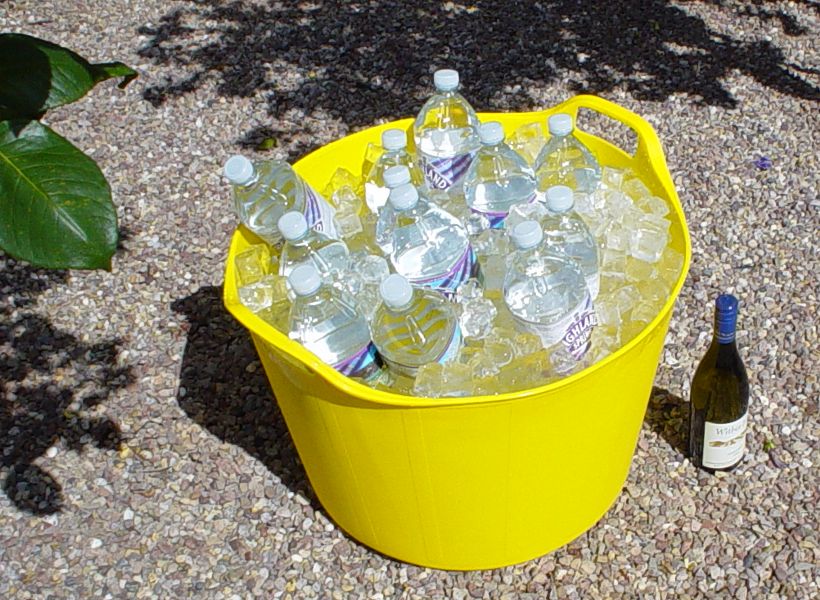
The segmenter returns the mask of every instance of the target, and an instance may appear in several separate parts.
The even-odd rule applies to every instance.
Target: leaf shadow
[[[57,329],[48,319],[32,310],[36,295],[55,285],[66,284],[67,272],[36,269],[7,257],[0,257],[0,372],[0,379],[4,384],[0,397],[0,476],[4,492],[18,509],[34,514],[51,514],[62,510],[64,501],[60,482],[39,463],[50,447],[60,442],[70,451],[83,452],[89,444],[105,450],[118,450],[123,440],[119,426],[98,408],[117,390],[129,385],[134,379],[129,365],[119,365],[117,358],[121,340],[114,339],[94,344],[84,343],[70,333]]]
[[[531,88],[565,81],[573,91],[600,94],[623,88],[637,100],[663,102],[674,94],[685,94],[699,103],[733,109],[739,103],[723,79],[735,71],[745,74],[775,92],[807,100],[820,100],[819,82],[810,79],[812,65],[795,64],[774,41],[733,35],[714,28],[697,14],[664,0],[516,2],[485,0],[466,5],[426,0],[409,4],[394,0],[375,3],[261,3],[246,1],[190,0],[178,4],[155,24],[145,24],[137,31],[147,38],[137,53],[164,68],[164,78],[145,89],[144,98],[156,106],[208,84],[221,96],[243,98],[261,95],[275,124],[239,135],[246,142],[277,134],[285,144],[301,139],[293,130],[306,127],[305,117],[336,118],[353,127],[372,124],[374,120],[414,114],[430,90],[431,69],[448,66],[461,71],[469,100],[480,110],[538,108]],[[811,36],[800,12],[811,9],[812,4],[797,3],[795,13],[771,9],[758,2],[748,7],[714,0],[695,0],[737,22],[737,28],[754,30],[760,20],[778,24],[788,36]]]

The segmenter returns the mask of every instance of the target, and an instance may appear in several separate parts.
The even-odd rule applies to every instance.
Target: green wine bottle
[[[690,400],[689,443],[689,455],[694,464],[710,472],[731,470],[741,462],[745,453],[749,388],[746,371],[735,342],[735,334],[738,311],[738,300],[730,294],[721,294],[716,301],[714,337],[709,348],[697,368],[692,382]]]

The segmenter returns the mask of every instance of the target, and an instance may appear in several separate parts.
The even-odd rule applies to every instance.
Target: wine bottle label
[[[445,191],[449,189],[460,181],[466,173],[474,157],[475,151],[447,158],[431,157],[420,153],[420,161],[425,180],[428,186],[432,189]]]
[[[461,284],[471,278],[482,280],[479,264],[475,253],[471,245],[468,244],[464,253],[454,264],[448,271],[443,274],[434,277],[410,279],[410,282],[415,286],[421,286],[433,289],[443,294],[449,299],[453,299],[458,288]]]
[[[739,419],[729,423],[713,423],[706,420],[705,424],[702,463],[704,467],[715,469],[722,469],[732,466],[741,460],[745,452],[745,444],[747,424],[747,413]]]
[[[304,209],[304,215],[309,227],[330,237],[336,239],[340,237],[334,220],[335,214],[335,209],[320,195],[305,182],[306,202]]]

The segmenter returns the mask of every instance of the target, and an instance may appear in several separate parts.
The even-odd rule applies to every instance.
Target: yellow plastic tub
[[[633,168],[655,194],[665,199],[671,207],[671,245],[685,255],[684,270],[662,310],[638,336],[611,356],[564,380],[525,391],[491,396],[437,399],[416,398],[374,390],[346,378],[239,304],[233,268],[235,255],[257,239],[241,226],[234,234],[225,271],[224,301],[229,311],[249,329],[300,458],[319,500],[336,523],[355,539],[391,557],[424,566],[460,570],[493,568],[521,562],[548,553],[572,540],[596,523],[615,501],[627,477],[674,304],[689,266],[691,247],[684,216],[656,134],[646,120],[619,106],[594,96],[577,96],[545,112],[479,115],[482,121],[499,120],[508,134],[524,123],[544,122],[551,113],[591,109],[631,127],[639,140],[633,157],[604,140],[579,131],[578,136],[596,153],[604,165]],[[367,142],[380,143],[381,132],[388,127],[410,128],[410,118],[361,131],[325,146],[300,160],[294,168],[316,188],[322,190],[338,166],[359,173]]]

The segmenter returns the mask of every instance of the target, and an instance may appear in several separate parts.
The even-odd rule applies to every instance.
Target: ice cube
[[[491,334],[492,339],[507,339],[511,337],[513,350],[516,357],[520,357],[540,351],[544,348],[540,337],[529,333],[522,332],[518,332],[496,328]]]
[[[660,217],[664,217],[670,212],[669,205],[661,197],[650,195],[642,196],[636,200],[635,205],[646,213],[648,213]]]
[[[515,355],[513,345],[509,339],[494,336],[484,340],[484,352],[499,369],[505,367],[511,362]]]
[[[324,191],[324,197],[331,198],[337,192],[345,188],[350,188],[355,196],[363,197],[363,178],[355,175],[345,168],[340,167],[335,170],[328,183]]]
[[[590,338],[590,364],[602,360],[620,348],[620,338],[617,326],[610,326],[599,323],[599,326],[595,327]]]
[[[623,183],[625,176],[625,171],[623,170],[607,166],[603,166],[601,173],[601,181],[604,186],[611,189],[619,190]]]
[[[390,272],[389,266],[387,260],[380,256],[372,254],[366,254],[362,252],[358,252],[351,255],[350,270],[359,275],[366,284],[371,285],[379,286],[383,280],[389,276]]]
[[[622,191],[636,201],[640,198],[653,195],[640,178],[636,177],[632,177],[625,181],[620,187]]]
[[[604,205],[604,209],[610,216],[612,220],[622,220],[624,214],[634,210],[634,205],[632,201],[628,196],[621,192],[616,190],[609,190],[605,196],[606,200]]]
[[[633,322],[645,325],[652,321],[659,314],[659,307],[654,303],[641,300],[635,307],[634,307],[631,314],[631,318]]]
[[[660,276],[670,289],[676,284],[683,268],[684,258],[683,254],[672,248],[667,246],[657,266],[658,271]]]
[[[438,363],[429,363],[423,366],[418,370],[413,388],[413,395],[421,397],[459,397],[473,395],[473,376],[471,367],[458,361],[450,361],[444,364]]]
[[[545,205],[541,202],[536,201],[527,203],[520,203],[513,206],[505,220],[505,228],[510,232],[517,224],[530,220],[534,220],[540,223],[548,216],[548,211]]]
[[[604,248],[614,250],[623,253],[627,252],[630,247],[630,243],[631,235],[629,230],[625,228],[622,224],[616,221],[610,223],[606,230],[605,237]]]
[[[527,389],[546,384],[555,377],[547,351],[542,350],[537,352],[514,358],[507,367],[501,370],[496,379],[498,389],[506,392]]]
[[[602,272],[599,291],[599,298],[603,295],[613,294],[623,287],[626,283],[626,279],[623,272],[607,271],[609,272]]]
[[[470,278],[461,284],[456,291],[456,301],[461,304],[474,300],[483,298],[483,289],[481,284],[477,278]]]
[[[493,321],[497,313],[495,306],[491,301],[483,298],[472,299],[462,304],[462,310],[459,321],[462,333],[465,338],[475,338],[480,339],[486,337],[490,332],[493,326]]]
[[[252,284],[241,286],[238,291],[241,303],[255,313],[257,313],[272,306],[276,302],[286,301],[288,297],[286,282],[286,278],[276,274],[268,274]]]
[[[628,281],[638,283],[657,276],[653,264],[644,261],[631,256],[629,256],[626,260],[625,274]]]
[[[289,328],[289,315],[291,303],[285,299],[284,301],[274,302],[270,306],[259,311],[256,314],[265,321],[281,332],[287,335]]]
[[[271,256],[268,244],[254,244],[237,254],[234,259],[236,282],[239,287],[252,284],[258,281],[263,277],[271,272]]]
[[[605,297],[599,296],[594,307],[597,314],[597,319],[599,324],[604,327],[616,327],[620,325],[622,319],[619,305],[615,299],[611,297]]]
[[[618,310],[623,317],[632,310],[632,309],[640,300],[640,293],[635,285],[626,285],[617,290],[614,294],[613,301],[617,306]]]
[[[361,216],[365,213],[362,202],[355,190],[350,186],[346,185],[336,189],[330,197],[332,203],[336,209],[335,219],[338,226],[340,235],[344,238],[349,238],[357,235],[363,232],[363,227]]]
[[[369,142],[366,147],[363,160],[361,177],[362,181],[366,180],[377,162],[384,152],[384,149],[379,145]]]
[[[538,155],[546,142],[545,134],[541,123],[530,123],[517,128],[506,140],[509,147],[516,151],[526,160],[529,165],[533,165]]]
[[[658,262],[665,249],[669,239],[668,230],[670,221],[647,214],[631,231],[630,246],[630,252],[633,257],[652,263]]]

